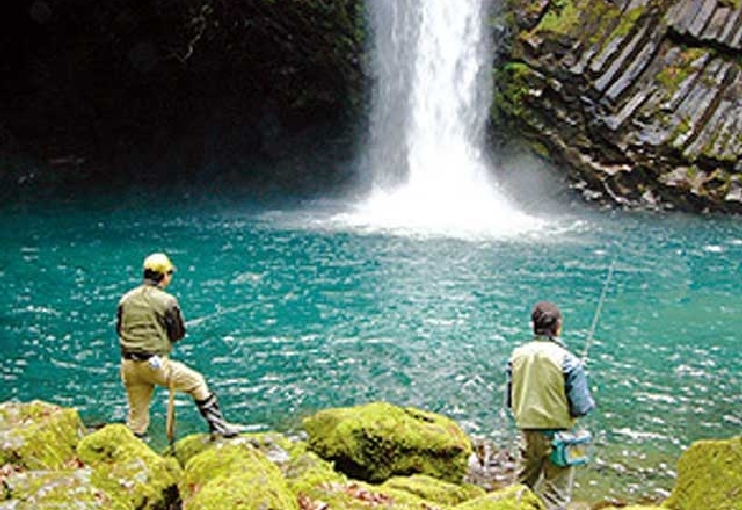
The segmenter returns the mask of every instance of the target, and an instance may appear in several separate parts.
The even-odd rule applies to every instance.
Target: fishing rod
[[[587,362],[589,350],[594,340],[594,336],[597,325],[599,321],[602,310],[607,294],[608,289],[613,275],[616,261],[615,256],[609,267],[607,275],[603,285],[600,297],[597,305],[592,322],[581,358],[584,364]]]

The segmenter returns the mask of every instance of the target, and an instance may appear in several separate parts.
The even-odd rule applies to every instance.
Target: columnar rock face
[[[740,70],[742,39],[742,1],[731,0],[507,0],[507,17],[513,37],[507,63],[499,69],[493,115],[519,129],[540,153],[569,167],[572,185],[590,199],[633,207],[742,212],[742,77]]]

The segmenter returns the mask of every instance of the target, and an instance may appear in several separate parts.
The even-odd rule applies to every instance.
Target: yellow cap
[[[162,253],[155,253],[148,256],[144,259],[143,269],[153,271],[162,274],[174,271],[175,267],[167,256]]]

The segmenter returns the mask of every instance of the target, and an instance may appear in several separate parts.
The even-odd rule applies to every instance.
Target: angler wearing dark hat
[[[578,417],[584,416],[596,406],[588,387],[586,373],[582,362],[566,349],[560,338],[563,316],[554,303],[543,301],[536,304],[532,313],[534,337],[531,341],[515,349],[508,363],[507,406],[512,409],[516,424],[522,433],[521,466],[519,481],[533,490],[543,499],[549,510],[564,509],[569,502],[573,475],[573,463],[559,459],[554,455],[558,439],[564,431],[572,429]]]
[[[127,426],[138,436],[143,436],[149,427],[149,408],[154,386],[170,387],[171,391],[183,392],[192,396],[202,416],[206,419],[211,433],[227,437],[234,437],[241,431],[238,427],[226,422],[217,403],[216,396],[210,392],[204,377],[184,364],[169,359],[169,354],[174,343],[184,338],[186,332],[183,318],[176,298],[164,290],[172,281],[175,268],[166,254],[156,253],[145,258],[143,266],[143,283],[125,294],[120,300],[117,311],[116,330],[119,336],[121,352],[121,376],[127,392],[128,409]]]

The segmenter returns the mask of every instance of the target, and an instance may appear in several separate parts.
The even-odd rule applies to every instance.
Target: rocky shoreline
[[[156,452],[120,424],[111,424],[94,431],[87,431],[76,410],[37,400],[29,402],[5,402],[0,405],[0,478],[4,494],[0,510],[88,508],[179,510],[183,509],[328,510],[332,509],[519,510],[543,510],[542,502],[524,486],[512,485],[512,459],[492,457],[492,462],[481,467],[475,442],[451,419],[435,413],[378,402],[350,408],[326,409],[304,419],[302,438],[290,438],[277,432],[247,433],[233,439],[216,438],[203,434],[188,435],[162,452]],[[725,440],[696,442],[679,457],[675,488],[666,500],[656,505],[613,506],[600,502],[574,502],[570,509],[611,508],[690,510],[733,510],[742,508],[742,436]]]

